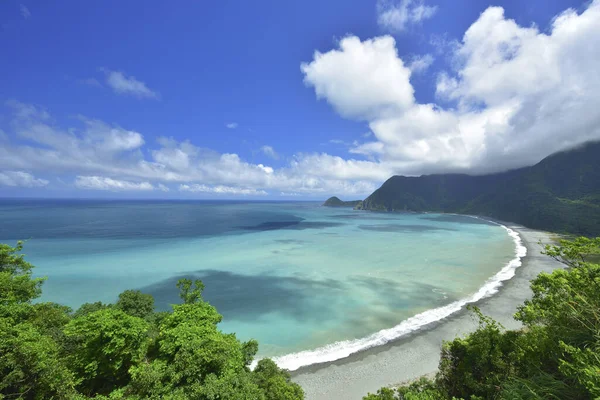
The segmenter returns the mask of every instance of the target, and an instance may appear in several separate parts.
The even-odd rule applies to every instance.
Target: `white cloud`
[[[210,187],[229,187],[274,192],[294,192],[306,194],[325,193],[335,193],[341,195],[355,194],[366,196],[376,187],[374,182],[359,177],[374,175],[369,173],[358,174],[358,178],[352,178],[352,172],[361,169],[368,171],[379,168],[376,163],[332,158],[326,155],[297,154],[286,166],[276,169],[268,165],[249,163],[236,154],[218,152],[196,146],[188,141],[181,142],[167,137],[159,138],[157,147],[147,144],[142,134],[138,132],[84,117],[75,120],[79,125],[65,128],[59,127],[47,112],[37,107],[13,101],[9,105],[12,111],[12,118],[9,124],[12,128],[11,135],[20,138],[16,142],[8,134],[0,135],[0,169],[40,171],[44,173],[80,176],[78,187],[101,188],[108,190],[151,190],[150,185],[156,190],[163,190],[170,183],[191,185],[200,184]],[[329,168],[337,168],[323,176],[322,171]]]
[[[506,18],[501,8],[489,8],[474,22],[454,49],[453,69],[442,71],[437,80],[437,94],[440,104],[417,102],[410,80],[415,65],[400,58],[393,37],[385,36],[362,41],[356,37],[342,38],[338,48],[322,53],[316,52],[312,61],[301,65],[305,84],[314,89],[318,98],[324,99],[342,116],[367,123],[371,136],[349,145],[350,157],[341,157],[323,153],[294,154],[288,163],[278,168],[250,162],[233,153],[219,153],[188,142],[165,138],[148,144],[141,132],[80,116],[75,126],[60,127],[47,111],[39,107],[12,101],[7,103],[12,113],[6,119],[7,133],[0,136],[0,170],[83,177],[83,184],[112,188],[136,187],[140,190],[163,190],[160,185],[201,193],[243,194],[284,193],[364,197],[392,174],[418,175],[425,173],[454,172],[485,173],[533,164],[551,153],[600,137],[600,87],[600,48],[591,38],[600,37],[600,0],[595,0],[581,14],[569,10],[554,19],[550,30],[542,32],[531,26],[523,27]]]
[[[239,126],[238,123],[234,122],[229,122],[228,124],[227,122],[225,126],[229,129],[235,129]]]
[[[434,57],[430,54],[426,54],[421,56],[416,56],[411,59],[408,67],[412,73],[420,73],[425,71],[431,66],[434,61]]]
[[[341,115],[350,118],[369,120],[383,114],[395,115],[414,103],[414,90],[409,81],[411,72],[398,56],[395,46],[395,41],[390,35],[361,42],[359,38],[350,35],[339,42],[339,48],[325,53],[315,52],[313,62],[301,64],[305,84],[314,87],[317,97],[326,99]]]
[[[165,192],[169,192],[170,190],[167,186],[161,183],[160,182],[157,186],[156,184],[156,188],[161,191]]]
[[[256,166],[267,174],[269,174],[269,175],[274,173],[274,169],[273,168],[268,166],[264,166],[263,164],[259,164]]]
[[[148,182],[133,182],[113,179],[108,177],[94,176],[77,176],[75,182],[75,186],[81,189],[115,191],[149,191],[154,190],[153,185]]]
[[[299,171],[322,178],[341,180],[346,180],[357,179],[369,181],[382,181],[388,178],[392,175],[392,170],[383,164],[367,161],[350,159],[348,160],[338,156],[334,156],[324,153],[319,154],[313,154],[299,155],[292,163],[293,168]]]
[[[378,0],[377,5],[378,24],[384,29],[394,32],[400,32],[406,30],[409,25],[416,24],[432,17],[437,10],[437,6],[430,6],[426,5],[424,0]]]
[[[273,159],[279,159],[279,156],[272,146],[264,145],[260,149],[264,154]]]
[[[48,121],[50,118],[50,114],[45,110],[30,104],[26,104],[13,99],[5,101],[5,105],[12,109],[15,119],[20,120],[26,120],[35,119],[39,121]]]
[[[0,171],[0,186],[21,187],[26,187],[30,188],[37,187],[43,187],[48,185],[49,181],[44,179],[35,178],[32,174],[22,171]]]
[[[26,19],[30,17],[31,16],[31,12],[29,10],[24,4],[20,4],[20,11],[22,16]]]
[[[132,76],[126,76],[123,72],[117,71],[104,70],[106,77],[106,83],[115,93],[120,94],[129,95],[140,98],[146,98],[159,99],[160,97],[158,93],[148,88],[144,82],[138,80]]]
[[[354,146],[352,152],[373,157],[375,161],[369,166],[373,178],[384,171],[400,174],[417,174],[439,172],[464,172],[479,173],[494,172],[532,164],[552,153],[600,137],[600,80],[597,73],[600,63],[600,49],[590,37],[600,37],[600,0],[594,0],[581,15],[570,9],[556,17],[549,32],[541,32],[535,27],[521,27],[514,21],[506,18],[501,7],[489,7],[471,26],[455,49],[454,62],[456,69],[442,72],[437,81],[437,95],[457,106],[445,108],[435,104],[420,104],[415,100],[410,79],[411,72],[397,54],[393,38],[387,36],[361,41],[355,37],[343,38],[338,48],[325,53],[316,53],[313,61],[302,66],[306,83],[314,87],[317,98],[324,98],[344,117],[366,120],[376,140]],[[372,81],[370,77],[384,75],[385,79]]]
[[[333,139],[329,140],[329,143],[334,144],[345,144],[347,143],[343,140],[339,139]]]
[[[232,195],[242,195],[263,196],[269,194],[263,190],[259,190],[248,188],[243,188],[227,186],[220,185],[214,186],[209,186],[202,184],[194,184],[190,185],[186,184],[182,184],[178,187],[180,191],[198,193],[196,192],[207,193],[219,194]]]
[[[384,153],[384,147],[383,143],[379,142],[365,142],[367,143],[358,144],[350,149],[349,152],[355,154],[360,154],[368,156],[371,156]]]

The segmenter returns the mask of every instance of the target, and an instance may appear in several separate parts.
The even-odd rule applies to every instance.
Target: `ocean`
[[[444,214],[377,213],[325,207],[313,202],[176,201],[42,200],[5,200],[0,200],[0,242],[13,244],[18,240],[26,240],[24,251],[28,260],[35,265],[35,276],[46,276],[41,301],[53,301],[75,308],[86,302],[113,302],[124,289],[138,289],[153,295],[158,309],[166,310],[179,301],[176,281],[183,277],[201,279],[206,287],[203,296],[225,317],[219,328],[226,332],[235,332],[241,340],[255,339],[259,341],[259,357],[273,357],[282,366],[293,370],[305,365],[338,359],[365,348],[385,343],[458,310],[468,302],[493,294],[503,280],[511,278],[524,253],[517,234],[500,225],[470,217]]]

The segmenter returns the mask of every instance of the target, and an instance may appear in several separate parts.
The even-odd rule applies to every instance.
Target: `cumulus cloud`
[[[439,172],[487,173],[533,164],[551,153],[577,145],[592,139],[600,139],[600,82],[597,71],[600,66],[600,49],[590,37],[600,37],[600,0],[595,0],[580,14],[570,9],[555,17],[549,32],[541,32],[534,26],[523,27],[505,17],[502,7],[490,7],[473,23],[455,49],[454,62],[455,69],[440,73],[437,82],[437,95],[446,107],[435,104],[421,104],[416,101],[410,79],[412,71],[398,55],[393,38],[387,36],[361,41],[356,37],[343,38],[338,47],[325,53],[316,53],[312,62],[301,65],[306,84],[313,87],[318,98],[324,98],[344,117],[367,121],[376,139],[355,147],[352,152],[373,157],[375,169],[410,175]]]
[[[122,71],[116,71],[104,70],[106,77],[106,83],[115,93],[119,94],[128,95],[140,98],[144,98],[159,99],[160,97],[158,93],[148,88],[146,84],[132,76],[126,76]]]
[[[154,186],[148,182],[135,182],[113,179],[108,177],[96,176],[77,176],[74,185],[80,189],[114,191],[149,191],[154,190]]]
[[[273,159],[279,159],[279,156],[272,146],[271,146],[266,145],[262,146],[260,150],[267,156]]]
[[[214,186],[209,186],[202,184],[194,184],[190,185],[186,184],[182,184],[178,187],[180,191],[197,193],[197,192],[229,195],[242,195],[263,196],[268,194],[267,191],[248,188],[243,188],[227,186],[220,185]]]
[[[23,171],[0,171],[0,186],[21,187],[33,188],[34,187],[43,187],[49,184],[48,180],[36,178],[31,174],[27,172]]]
[[[231,129],[235,129],[239,126],[238,123],[234,122],[230,122],[225,124],[226,128]]]
[[[341,115],[350,118],[370,120],[380,115],[395,115],[413,104],[414,98],[414,91],[409,81],[411,71],[398,56],[394,39],[388,36],[362,41],[353,35],[339,41],[339,48],[325,53],[315,52],[313,62],[301,64],[305,84],[314,88],[318,98],[326,99]]]
[[[0,171],[24,171],[29,174],[77,176],[81,187],[99,186],[109,190],[164,190],[168,188],[214,194],[288,193],[361,197],[367,195],[392,174],[414,175],[448,172],[488,173],[533,164],[549,154],[600,137],[600,80],[597,73],[600,63],[600,48],[591,38],[600,37],[600,0],[596,0],[580,13],[570,9],[554,18],[551,28],[543,32],[532,26],[521,26],[505,16],[502,8],[490,7],[472,24],[461,39],[444,51],[452,50],[452,67],[439,73],[436,84],[436,103],[419,103],[410,78],[423,68],[415,58],[402,60],[393,37],[385,36],[364,40],[352,36],[343,38],[335,48],[325,52],[316,52],[312,60],[301,65],[305,84],[314,90],[317,97],[328,102],[341,116],[367,124],[370,133],[356,142],[344,142],[350,154],[342,157],[325,153],[297,153],[279,167],[249,162],[236,153],[220,153],[193,143],[166,137],[148,143],[140,131],[81,116],[71,126],[60,126],[44,108],[12,101],[6,103],[11,113],[1,120],[6,123],[6,134],[0,133]]]
[[[396,33],[406,30],[409,25],[416,24],[432,17],[437,10],[437,6],[432,6],[426,5],[424,0],[378,0],[377,5],[377,17],[378,23],[382,28]]]

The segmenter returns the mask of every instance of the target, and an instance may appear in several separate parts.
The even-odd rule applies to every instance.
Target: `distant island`
[[[337,197],[333,196],[326,200],[323,206],[332,207],[357,207],[361,202],[362,204],[362,200],[343,201]]]
[[[586,235],[590,236],[600,234],[600,142],[591,142],[574,149],[554,154],[531,166],[500,173],[477,176],[454,174],[425,175],[418,177],[393,176],[362,202],[343,202],[336,197],[329,199],[326,203],[354,204],[356,209],[378,211],[395,211],[440,212],[478,215],[521,224],[533,229]]]

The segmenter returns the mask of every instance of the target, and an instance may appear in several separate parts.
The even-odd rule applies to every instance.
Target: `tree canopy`
[[[589,261],[597,259],[600,247],[600,238],[592,239],[582,237],[574,240],[561,240],[559,245],[547,245],[544,253],[564,263],[569,268],[541,274],[531,282],[533,296],[518,308],[514,318],[523,324],[523,329],[507,331],[498,323],[474,309],[480,320],[479,329],[464,338],[458,338],[443,345],[438,372],[434,380],[423,379],[414,384],[396,389],[383,388],[375,394],[366,395],[365,400],[494,399],[567,399],[580,400],[600,398],[600,265]]]
[[[70,308],[53,303],[33,303],[41,294],[43,279],[32,277],[33,266],[26,262],[22,253],[23,245],[20,241],[15,247],[0,243],[0,399],[141,399],[272,400],[299,400],[305,398],[302,389],[290,381],[290,375],[268,359],[260,360],[253,372],[250,367],[258,350],[257,341],[240,342],[234,334],[224,333],[217,328],[223,317],[202,298],[203,282],[183,279],[178,282],[182,304],[172,305],[172,312],[155,312],[153,296],[130,289],[120,294],[115,304],[86,303],[73,313]]]

